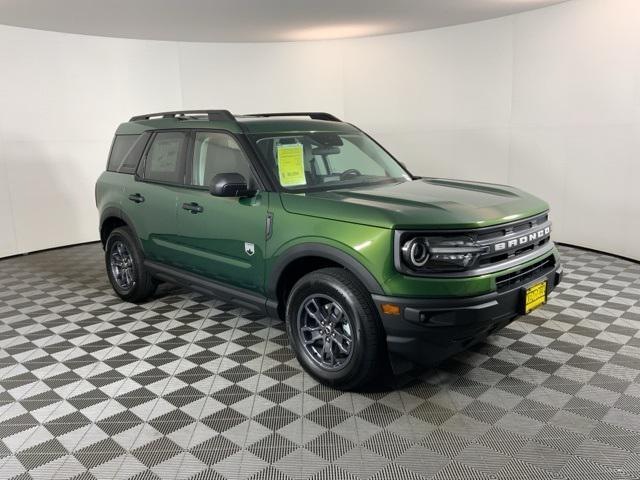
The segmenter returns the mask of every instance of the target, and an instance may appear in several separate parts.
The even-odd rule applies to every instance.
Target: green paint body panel
[[[307,194],[282,194],[284,206],[288,212],[337,220],[351,224],[362,224],[391,229],[395,228],[429,230],[478,228],[502,224],[530,217],[548,209],[548,205],[535,197],[512,187],[441,179],[420,179],[408,182],[349,190],[345,189]]]
[[[496,277],[540,260],[542,256],[507,270],[481,276],[457,278],[433,278],[405,275],[396,269],[393,261],[394,229],[446,230],[477,228],[498,225],[530,217],[549,210],[544,201],[513,187],[481,183],[429,178],[379,186],[297,194],[263,190],[250,199],[213,197],[207,190],[139,181],[134,175],[106,172],[98,179],[96,190],[98,208],[102,212],[118,210],[132,223],[146,257],[227,284],[266,296],[274,287],[269,285],[272,270],[286,259],[288,251],[295,246],[312,243],[327,246],[348,255],[370,273],[385,295],[412,298],[457,298],[474,296],[496,291]],[[303,131],[358,132],[356,128],[346,123],[316,120],[237,117],[237,121],[180,120],[173,118],[128,122],[118,127],[117,134],[137,134],[152,129],[222,129],[237,135]],[[204,207],[204,213],[195,215],[181,208],[182,203],[196,202]],[[143,195],[146,201],[138,204],[128,201],[126,197],[136,193]],[[268,239],[265,233],[267,213],[272,214],[272,232]],[[254,253],[248,256],[245,243],[253,244]],[[555,248],[545,255],[559,256]]]
[[[178,205],[185,203],[195,202],[203,206],[204,212],[195,215],[179,207],[174,248],[178,266],[205,277],[241,288],[264,293],[265,235],[265,221],[272,193],[262,191],[252,198],[214,197],[207,190],[195,189],[186,189],[178,196]],[[251,243],[255,252],[249,256],[245,250],[245,243]]]
[[[304,205],[303,195],[280,194],[281,202],[274,202],[271,207],[274,214],[273,236],[267,243],[267,258],[266,267],[268,272],[279,256],[295,245],[307,243],[322,243],[336,248],[351,256],[365,267],[376,279],[386,295],[403,297],[432,298],[468,297],[490,292],[496,290],[495,277],[502,275],[539,261],[542,256],[513,268],[486,275],[461,278],[430,278],[405,275],[397,271],[393,262],[393,228],[367,225],[374,222],[361,216],[357,221],[342,220],[337,218],[346,213],[339,211],[344,207],[337,205],[326,209],[326,217],[319,216],[317,210],[311,215],[290,212],[284,206],[297,201]],[[422,228],[450,228],[450,224],[423,223]],[[543,208],[532,213],[542,213]],[[555,248],[551,254],[558,256]],[[298,211],[304,209],[298,205]]]

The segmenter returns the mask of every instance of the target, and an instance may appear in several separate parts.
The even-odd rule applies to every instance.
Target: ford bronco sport
[[[126,301],[139,302],[151,295],[160,281],[172,282],[284,320],[291,344],[300,363],[318,380],[342,389],[356,389],[378,378],[386,368],[413,362],[430,366],[464,349],[545,302],[562,275],[558,252],[551,240],[547,203],[510,186],[414,176],[362,130],[327,113],[309,112],[234,116],[224,109],[157,113],[137,116],[117,128],[106,170],[95,185],[108,276],[115,292]]]

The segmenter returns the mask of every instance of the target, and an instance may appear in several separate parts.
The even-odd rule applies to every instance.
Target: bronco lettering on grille
[[[496,252],[518,247],[525,246],[536,241],[541,239],[550,234],[550,226],[545,227],[545,228],[529,234],[518,237],[513,238],[506,241],[500,242],[493,245],[493,250]]]

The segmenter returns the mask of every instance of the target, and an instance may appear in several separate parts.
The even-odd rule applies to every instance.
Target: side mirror
[[[222,173],[214,176],[211,182],[209,189],[210,193],[215,196],[226,197],[247,197],[255,194],[255,190],[249,190],[246,180],[240,173]]]

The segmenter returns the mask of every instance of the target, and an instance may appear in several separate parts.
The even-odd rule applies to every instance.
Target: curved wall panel
[[[97,217],[94,195],[95,180],[105,166],[113,132],[118,123],[135,111],[145,111],[162,105],[170,108],[181,107],[177,44],[161,42],[143,42],[54,33],[0,26],[0,63],[3,67],[0,77],[0,135],[1,155],[7,184],[0,195],[8,195],[11,217],[7,219],[5,210],[0,205],[0,256],[89,241],[97,239]],[[10,235],[4,226],[13,224],[13,245]]]
[[[514,184],[550,200],[558,240],[640,259],[640,216],[640,53],[640,4],[632,0],[582,0],[499,19],[421,32],[343,41],[263,44],[206,44],[115,39],[53,33],[0,26],[0,90],[0,256],[97,239],[93,183],[104,166],[113,131],[118,123],[135,113],[181,108],[222,107],[237,112],[301,110],[328,110],[374,134],[416,173]]]

